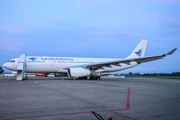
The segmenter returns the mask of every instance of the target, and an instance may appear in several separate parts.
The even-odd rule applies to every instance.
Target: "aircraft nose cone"
[[[6,68],[7,68],[7,63],[3,64],[3,67]]]
[[[15,64],[11,64],[7,62],[8,63],[3,64],[3,67],[10,70],[16,70],[17,69]]]

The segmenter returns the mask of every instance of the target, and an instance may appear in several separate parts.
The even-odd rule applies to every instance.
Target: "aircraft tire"
[[[90,80],[95,80],[97,78],[94,76],[90,76]]]
[[[86,77],[83,78],[86,79],[87,79],[87,75]]]

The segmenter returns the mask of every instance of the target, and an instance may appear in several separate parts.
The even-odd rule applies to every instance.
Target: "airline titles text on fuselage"
[[[73,61],[75,59],[71,58],[65,58],[53,57],[42,57],[41,60],[60,60]]]

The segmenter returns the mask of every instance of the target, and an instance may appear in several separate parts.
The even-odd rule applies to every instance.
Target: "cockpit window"
[[[15,62],[15,60],[10,60],[10,62]]]

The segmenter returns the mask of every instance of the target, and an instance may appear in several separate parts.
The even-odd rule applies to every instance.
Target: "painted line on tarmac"
[[[129,110],[130,108],[130,86],[128,89],[128,93],[126,106],[126,110]]]
[[[21,119],[32,118],[45,117],[56,116],[69,115],[84,114],[91,113],[91,111],[87,111],[89,112],[83,112],[69,113],[56,114],[46,115],[32,116],[20,117],[12,118],[8,118],[0,119],[1,120],[10,120]],[[120,109],[110,110],[106,110],[94,111],[98,113],[99,112],[107,112],[120,111],[129,110],[130,108],[130,86],[128,89],[127,101],[126,104],[126,109]]]

